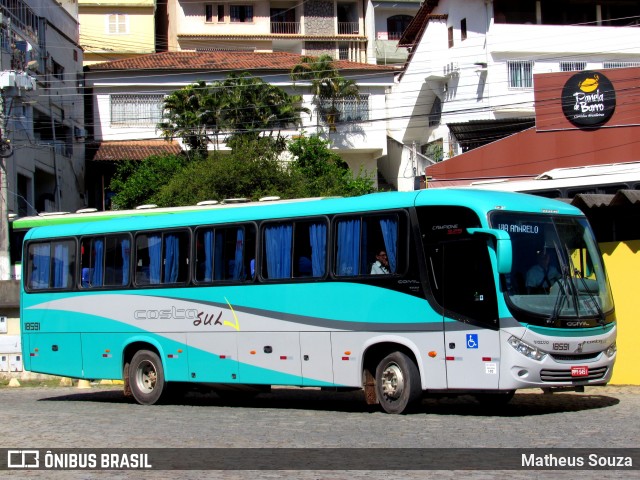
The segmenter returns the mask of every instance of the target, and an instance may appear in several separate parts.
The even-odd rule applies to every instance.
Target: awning
[[[532,118],[510,118],[508,119],[486,120],[473,120],[462,123],[449,123],[447,126],[462,148],[464,152],[487,144],[535,126],[535,120]]]

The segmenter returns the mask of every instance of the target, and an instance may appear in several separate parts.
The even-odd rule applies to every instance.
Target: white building
[[[411,51],[406,68],[388,97],[390,145],[399,145],[404,148],[389,148],[390,156],[383,172],[388,179],[397,175],[399,190],[411,189],[413,184],[403,176],[407,171],[423,172],[429,161],[445,160],[534,125],[533,73],[538,73],[640,66],[640,10],[637,2],[605,0],[578,2],[567,0],[538,0],[527,2],[514,2],[506,0],[426,0],[399,42]],[[415,150],[426,155],[428,160],[411,154],[414,144]]]
[[[154,152],[163,152],[175,147],[163,140],[156,128],[161,119],[163,96],[201,80],[211,82],[225,79],[230,72],[247,72],[290,93],[303,95],[304,105],[312,111],[312,115],[302,114],[303,126],[298,130],[281,132],[286,136],[297,135],[301,132],[316,133],[331,141],[331,148],[343,158],[356,174],[362,169],[372,173],[377,172],[377,160],[387,154],[385,92],[393,83],[395,68],[337,60],[333,64],[346,79],[355,79],[359,87],[360,100],[347,99],[342,103],[343,115],[333,133],[314,109],[308,82],[293,82],[289,75],[293,67],[300,62],[302,56],[285,52],[270,52],[260,53],[237,51],[206,52],[182,51],[160,53],[123,60],[96,64],[87,67],[85,74],[88,95],[93,98],[90,139],[95,145],[95,154],[91,163],[96,168],[95,185],[108,184],[109,168],[100,170],[99,166],[106,160],[130,159],[143,158]],[[101,208],[100,199],[95,199],[96,207]],[[222,144],[215,148],[223,150],[227,147]]]

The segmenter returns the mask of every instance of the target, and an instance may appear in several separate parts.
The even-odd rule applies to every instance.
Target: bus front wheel
[[[396,351],[386,356],[378,365],[376,369],[376,391],[379,403],[387,413],[396,414],[402,413],[416,401],[421,396],[421,388],[419,371],[416,365],[408,356],[401,352]]]
[[[139,404],[146,405],[152,405],[159,401],[166,386],[164,378],[164,373],[162,363],[158,355],[152,351],[144,350],[140,350],[134,355],[129,366],[129,383],[132,395]]]

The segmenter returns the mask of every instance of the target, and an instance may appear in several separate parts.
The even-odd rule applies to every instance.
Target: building
[[[0,158],[2,162],[0,192],[0,372],[22,370],[19,330],[19,272],[9,269],[8,215],[32,215],[39,211],[74,211],[84,205],[84,124],[82,94],[82,50],[78,44],[77,4],[72,0],[60,2],[52,0],[0,0]]]
[[[261,0],[232,3],[224,2],[204,2],[192,0],[167,0],[166,8],[168,51],[194,50],[203,51],[223,51],[242,50],[252,52],[286,52],[301,55],[318,56],[326,53],[336,59],[367,62],[367,37],[365,33],[364,14],[365,3],[352,0],[310,0],[303,2],[288,0]]]
[[[94,63],[121,59],[144,54],[154,53],[156,49],[156,0],[78,0],[78,18],[80,29],[80,44],[84,52],[84,64],[89,65]],[[158,41],[166,43],[166,38],[159,38]]]
[[[381,65],[402,64],[407,60],[408,54],[407,49],[399,46],[399,40],[420,7],[420,0],[406,0],[402,1],[388,0],[367,0],[365,12],[365,30],[368,38],[367,49],[367,62]]]
[[[91,190],[97,192],[90,204],[100,209],[106,205],[107,187],[114,168],[113,161],[144,158],[150,154],[174,151],[177,145],[162,140],[156,126],[161,120],[163,99],[165,95],[201,80],[207,83],[225,79],[230,72],[247,72],[283,89],[289,93],[302,95],[304,105],[312,110],[312,116],[302,114],[302,128],[281,132],[286,136],[298,135],[302,132],[317,133],[330,140],[332,149],[341,156],[356,174],[361,168],[372,173],[377,171],[378,160],[386,155],[385,91],[393,84],[396,68],[336,60],[334,64],[344,78],[356,80],[359,88],[359,98],[341,99],[340,106],[342,117],[334,132],[316,111],[308,82],[293,82],[290,77],[291,69],[301,61],[301,55],[285,52],[218,52],[181,51],[160,53],[123,60],[96,64],[86,67],[85,75],[88,99],[92,101],[87,107],[91,151],[88,157],[88,166],[91,176]],[[222,143],[215,149],[224,151],[227,147]]]
[[[429,158],[426,164],[417,165],[416,171],[420,173],[431,163],[445,161],[534,126],[536,119],[534,89],[534,74],[602,70],[640,65],[640,35],[637,2],[606,0],[576,4],[568,0],[539,0],[528,2],[510,2],[506,0],[426,0],[399,42],[411,51],[405,69],[387,100],[396,113],[389,123],[389,137],[402,146],[416,145],[416,150]],[[412,161],[406,150],[389,160],[388,178],[395,172],[411,170]],[[544,166],[537,174],[552,167]]]

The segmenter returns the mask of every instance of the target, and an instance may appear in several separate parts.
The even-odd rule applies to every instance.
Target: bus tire
[[[129,369],[129,385],[133,396],[138,403],[144,405],[151,405],[159,402],[166,387],[166,383],[164,379],[164,372],[161,360],[157,354],[151,351],[145,350],[139,350],[132,358]]]
[[[400,414],[406,411],[408,407],[412,406],[421,395],[421,388],[419,371],[416,365],[406,354],[396,351],[386,356],[378,365],[376,369],[376,391],[379,402],[385,412],[392,414]]]

